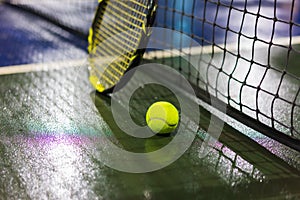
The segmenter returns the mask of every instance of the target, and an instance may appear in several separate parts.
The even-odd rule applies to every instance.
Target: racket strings
[[[123,46],[123,48],[130,50],[135,44],[138,40],[127,34],[124,31],[124,34],[119,34],[118,37],[114,37],[115,40],[111,40],[110,42],[115,46],[121,43]],[[95,35],[96,39],[99,39],[99,41],[105,41],[105,39],[107,39],[111,33],[118,34],[118,32],[112,29],[114,28],[107,28],[110,30],[102,29],[103,31],[101,35],[99,34],[97,34]],[[132,40],[129,40],[125,42],[123,41],[129,39],[131,37],[132,37]],[[118,41],[120,43],[115,43]],[[112,30],[111,31],[111,32],[108,31]],[[128,37],[126,36],[128,35]]]
[[[93,46],[95,47],[92,51],[92,57],[91,59],[93,63],[91,72],[98,77],[98,84],[101,84],[105,88],[109,88],[116,84],[120,79],[128,68],[134,57],[134,55],[139,45],[143,32],[143,27],[147,21],[147,14],[149,11],[147,5],[148,0],[142,0],[116,1],[117,0],[109,1],[106,0],[103,5],[103,9],[100,9],[97,20],[94,25]],[[101,62],[101,58],[116,58],[115,60],[106,62]]]

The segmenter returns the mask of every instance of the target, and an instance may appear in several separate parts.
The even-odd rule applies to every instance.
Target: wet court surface
[[[164,169],[154,172],[142,174],[131,174],[117,171],[104,166],[99,153],[105,145],[102,137],[106,137],[117,145],[134,152],[146,152],[155,150],[167,143],[173,137],[161,137],[157,136],[146,140],[131,138],[119,129],[113,120],[110,105],[110,98],[95,93],[83,75],[87,75],[86,68],[78,66],[73,68],[65,68],[58,70],[1,76],[1,103],[1,186],[0,195],[7,198],[11,197],[30,198],[81,198],[86,199],[101,198],[119,199],[146,198],[144,199],[191,197],[202,199],[263,198],[279,197],[286,198],[295,198],[299,197],[298,185],[300,181],[300,170],[289,165],[247,137],[225,124],[221,137],[215,146],[207,156],[199,159],[199,150],[209,122],[210,114],[202,108],[199,134],[187,152],[178,160]],[[133,107],[138,110],[144,110],[145,99],[136,98],[133,102]]]

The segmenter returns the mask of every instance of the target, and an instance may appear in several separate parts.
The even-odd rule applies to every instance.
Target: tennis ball
[[[161,101],[153,104],[148,108],[146,115],[146,120],[147,124],[152,131],[159,134],[166,134],[170,133],[176,129],[179,121],[179,115],[178,111],[175,106],[168,102]]]

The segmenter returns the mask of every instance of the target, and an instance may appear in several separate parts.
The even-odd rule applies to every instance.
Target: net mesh
[[[156,55],[152,53],[151,57],[157,62],[167,64],[177,69],[183,74],[197,87],[226,103],[231,108],[238,112],[242,113],[242,117],[250,117],[260,124],[264,124],[261,129],[268,127],[293,138],[300,139],[300,95],[300,74],[296,63],[299,52],[298,38],[294,36],[300,32],[298,2],[293,0],[283,1],[233,1],[214,0],[198,1],[160,0],[157,15],[155,26],[178,31],[191,37],[203,47],[199,49],[194,49],[181,38],[172,38],[170,47],[180,51],[189,61],[196,58],[192,55],[197,55],[198,63],[198,73],[193,71],[178,54],[170,55],[166,59],[161,53]],[[158,42],[171,41],[166,34],[161,40],[151,42]]]
[[[299,2],[295,0],[211,0],[188,1],[173,0],[159,0],[156,21],[154,26],[178,31],[191,37],[201,44],[202,48],[198,49],[189,46],[180,38],[170,38],[175,45],[169,47],[184,53],[188,52],[187,58],[192,59],[197,55],[199,73],[195,73],[186,62],[177,55],[168,54],[151,52],[147,55],[152,61],[167,64],[178,70],[188,78],[190,82],[200,89],[204,95],[214,97],[227,104],[229,109],[239,114],[240,119],[245,118],[244,122],[250,121],[256,123],[253,127],[261,130],[274,131],[277,137],[285,136],[298,142],[300,138],[300,74],[297,60],[300,48],[299,43],[300,24]],[[27,8],[42,14],[86,35],[91,24],[97,1],[67,1],[63,6],[57,1],[43,1],[38,3],[24,0],[7,0],[12,4]],[[160,41],[151,42],[165,42],[168,36],[162,36]],[[226,84],[220,85],[220,80],[225,80]]]

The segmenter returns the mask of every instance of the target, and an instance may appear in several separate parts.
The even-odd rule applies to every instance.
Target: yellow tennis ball
[[[148,108],[146,115],[146,120],[147,124],[152,131],[156,133],[163,134],[171,133],[172,132],[177,128],[179,120],[179,115],[178,111],[175,106],[168,102],[161,101],[153,104]]]

